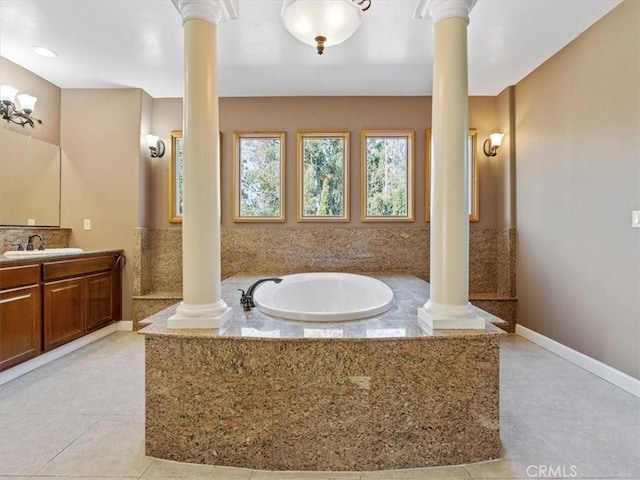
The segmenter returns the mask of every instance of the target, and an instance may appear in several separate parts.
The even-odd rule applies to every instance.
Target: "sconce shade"
[[[145,135],[145,136],[148,148],[149,147],[156,147],[159,137],[155,135],[149,134]]]
[[[33,112],[37,99],[38,98],[27,94],[20,94],[16,97],[19,102],[24,112],[30,113]]]
[[[18,91],[17,89],[9,85],[0,85],[0,100],[4,103],[13,103],[16,95]]]
[[[483,144],[483,150],[486,156],[492,157],[497,155],[497,149],[501,146],[504,135],[503,133],[493,133],[488,137]]]
[[[490,133],[490,138],[491,146],[497,148],[501,146],[504,135],[503,133],[492,133],[491,135]]]
[[[284,26],[293,36],[303,43],[317,47],[318,54],[322,54],[324,48],[342,43],[352,36],[357,30],[361,24],[363,12],[362,8],[351,0],[327,0],[319,1],[297,0],[284,0],[281,12],[281,19]]]

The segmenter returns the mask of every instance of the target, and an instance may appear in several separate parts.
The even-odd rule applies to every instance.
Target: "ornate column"
[[[183,19],[185,46],[185,79],[183,109],[184,166],[183,175],[184,194],[183,235],[183,300],[178,307],[175,315],[168,320],[168,328],[218,328],[231,314],[231,309],[221,297],[220,208],[219,107],[218,102],[216,51],[217,45],[217,26],[219,22],[237,18],[237,1],[225,0],[172,0]]]
[[[430,244],[430,298],[418,312],[421,323],[432,329],[484,328],[485,320],[477,316],[468,300],[469,280],[469,223],[467,173],[468,99],[467,47],[467,28],[470,12],[477,0],[428,0],[419,2],[415,17],[430,16],[433,20],[434,46],[432,125]]]

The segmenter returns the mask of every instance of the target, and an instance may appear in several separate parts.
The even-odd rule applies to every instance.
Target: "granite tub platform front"
[[[455,330],[427,332],[417,324],[417,309],[428,299],[429,285],[416,277],[397,275],[372,275],[392,287],[397,303],[388,311],[374,318],[344,322],[309,323],[276,319],[254,310],[245,313],[239,305],[239,289],[252,284],[258,276],[234,276],[222,282],[222,296],[234,309],[234,317],[218,330],[167,330],[166,319],[175,312],[175,305],[149,318],[145,330],[146,380],[146,455],[177,461],[272,470],[338,470],[363,471],[470,463],[499,458],[499,337],[501,320],[478,309],[487,321],[485,330]]]

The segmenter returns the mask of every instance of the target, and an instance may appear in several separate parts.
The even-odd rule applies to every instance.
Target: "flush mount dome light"
[[[281,12],[281,18],[284,26],[294,37],[306,44],[316,47],[319,55],[323,54],[324,48],[342,43],[352,36],[360,26],[363,12],[371,6],[371,0],[284,0]]]
[[[48,48],[39,46],[33,46],[32,49],[35,53],[41,56],[51,58],[57,57],[58,54],[54,51]]]

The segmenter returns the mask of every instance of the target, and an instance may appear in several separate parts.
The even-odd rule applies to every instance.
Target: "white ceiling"
[[[327,48],[322,56],[316,55],[315,49],[297,41],[281,26],[280,18],[281,0],[240,0],[240,19],[218,26],[219,92],[221,96],[364,95],[430,95],[432,88],[432,21],[412,19],[417,0],[373,0],[359,31],[342,45]],[[41,76],[61,88],[100,88],[131,87],[142,88],[154,98],[183,96],[183,29],[180,16],[170,0],[0,0],[0,55]],[[618,0],[479,0],[470,15],[469,36],[469,90],[471,95],[495,95],[519,81],[622,1]],[[54,59],[41,57],[32,52],[31,46],[46,46],[60,55]]]

